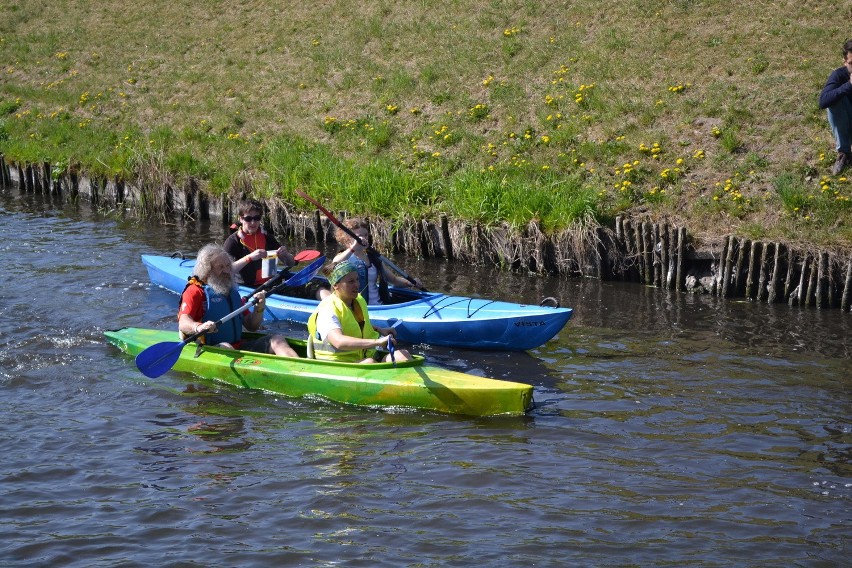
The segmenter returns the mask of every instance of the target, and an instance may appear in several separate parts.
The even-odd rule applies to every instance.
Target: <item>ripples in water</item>
[[[150,286],[138,255],[194,249],[221,236],[221,229],[194,222],[152,227],[106,219],[84,206],[41,211],[44,204],[0,193],[3,216],[15,220],[0,227],[0,254],[16,259],[7,272],[13,284],[0,287],[0,435],[2,439],[0,559],[4,565],[123,566],[357,566],[774,565],[843,565],[847,557],[852,498],[849,315],[796,308],[733,303],[616,283],[539,278],[435,261],[399,261],[434,288],[533,302],[550,295],[575,308],[575,316],[555,341],[527,353],[481,353],[415,345],[435,365],[534,384],[536,407],[527,417],[470,419],[401,410],[385,412],[235,389],[174,372],[152,381],[138,373],[131,359],[104,343],[102,330],[130,325],[173,327],[177,296]],[[283,325],[283,331],[303,333],[300,327]]]

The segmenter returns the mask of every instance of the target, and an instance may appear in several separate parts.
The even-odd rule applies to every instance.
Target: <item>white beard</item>
[[[208,277],[207,284],[217,293],[225,296],[229,295],[230,291],[234,286],[234,278],[232,274],[227,274],[225,275],[212,275]]]

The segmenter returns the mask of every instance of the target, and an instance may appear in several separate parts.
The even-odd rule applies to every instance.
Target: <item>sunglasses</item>
[[[257,222],[261,221],[262,217],[261,215],[256,215],[254,216],[243,216],[242,219],[247,222],[255,221]]]

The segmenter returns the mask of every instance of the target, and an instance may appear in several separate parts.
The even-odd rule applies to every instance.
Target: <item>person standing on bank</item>
[[[338,226],[334,236],[338,243],[345,248],[333,258],[332,262],[336,264],[344,261],[348,261],[354,264],[358,273],[359,285],[359,290],[369,305],[381,305],[390,303],[389,284],[400,287],[409,287],[416,286],[422,288],[422,284],[419,279],[414,278],[414,285],[406,279],[396,274],[383,264],[379,255],[368,249],[365,245],[371,245],[371,237],[366,220],[359,218],[353,218],[343,221],[343,225],[350,229],[359,239],[354,239]]]
[[[283,268],[289,268],[296,264],[294,257],[285,247],[280,245],[273,235],[265,231],[262,225],[262,206],[259,201],[252,199],[241,200],[238,210],[240,227],[225,240],[223,247],[234,260],[234,266],[246,286],[257,287],[269,278],[262,277],[262,262],[268,255],[267,251],[274,252]]]
[[[834,70],[829,76],[819,98],[819,107],[827,111],[828,121],[835,140],[835,146],[838,153],[836,161],[832,168],[831,175],[837,175],[852,164],[852,39],[845,41],[843,48],[843,61],[844,65]]]
[[[396,344],[396,330],[392,328],[375,327],[371,324],[366,301],[359,293],[359,281],[356,267],[353,263],[346,261],[335,266],[328,278],[333,290],[331,294],[319,304],[308,320],[309,342],[313,343],[314,356],[318,359],[342,362],[367,363],[411,360],[411,354],[405,349],[394,350],[394,354],[377,352],[376,349]]]
[[[182,339],[196,333],[204,333],[206,343],[213,346],[294,357],[298,356],[282,335],[267,335],[248,341],[242,339],[243,326],[250,331],[256,331],[262,324],[266,292],[257,293],[254,311],[248,311],[221,324],[222,328],[217,328],[216,321],[233,312],[245,303],[238,290],[231,256],[221,247],[211,244],[204,246],[198,253],[193,274],[181,295],[178,317],[178,329]]]

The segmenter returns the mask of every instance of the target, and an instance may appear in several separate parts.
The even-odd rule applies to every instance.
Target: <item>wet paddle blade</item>
[[[177,361],[186,342],[162,342],[153,345],[145,349],[136,356],[135,361],[137,368],[146,376],[150,378],[156,378],[162,375],[171,369]]]

